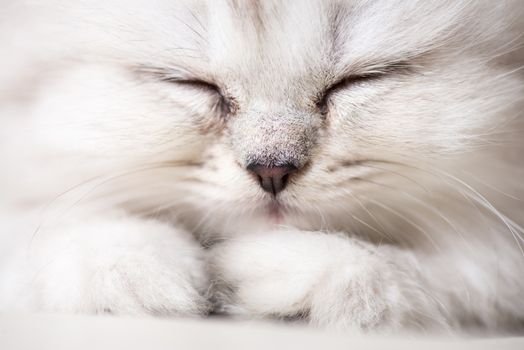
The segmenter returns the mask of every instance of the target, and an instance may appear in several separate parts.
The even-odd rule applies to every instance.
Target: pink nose
[[[247,166],[248,170],[255,174],[258,178],[261,187],[267,192],[271,193],[276,196],[280,192],[284,189],[287,183],[290,174],[299,170],[295,166],[291,164],[287,164],[280,166],[276,166],[270,167],[259,164],[251,164]]]

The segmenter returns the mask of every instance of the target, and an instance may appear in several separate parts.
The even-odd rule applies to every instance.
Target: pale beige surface
[[[183,320],[133,319],[110,317],[102,317],[39,315],[0,315],[0,350],[23,349],[53,350],[68,349],[124,349],[128,350],[141,349],[254,349],[285,350],[294,349],[402,349],[443,350],[462,349],[524,349],[524,338],[459,339],[455,338],[426,339],[418,338],[395,339],[391,338],[356,337],[350,335],[268,324],[239,322]]]

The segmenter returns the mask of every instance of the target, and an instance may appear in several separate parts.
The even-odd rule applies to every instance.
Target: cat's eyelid
[[[146,66],[140,66],[136,69],[139,74],[146,74],[151,77],[154,77],[156,80],[169,83],[174,83],[182,85],[186,85],[194,87],[198,87],[204,89],[213,90],[220,92],[219,86],[209,79],[202,77],[197,77],[196,75],[192,74],[186,70],[169,68],[170,69],[156,67]]]
[[[191,75],[187,71],[180,69],[168,68],[158,67],[146,65],[139,65],[132,68],[139,74],[151,76],[151,77],[162,78],[168,77],[173,78],[178,78],[178,77],[182,78],[186,76]]]
[[[356,77],[378,77],[383,76],[388,74],[399,73],[407,73],[413,70],[413,64],[407,61],[403,60],[396,60],[396,61],[369,63],[365,65],[361,68],[356,70],[353,68],[349,68],[339,74],[345,78],[339,79],[339,81],[344,79],[349,80]]]
[[[161,81],[183,85],[215,91],[220,93],[220,89],[215,83],[205,80],[196,78],[186,77],[188,78],[182,77],[165,77],[160,79]]]
[[[345,74],[343,79],[338,81],[346,81],[346,83],[356,82],[360,80],[376,79],[393,74],[405,74],[413,72],[414,65],[410,62],[403,60],[397,60],[384,63],[369,64],[365,67],[359,71],[355,72],[349,72]]]
[[[406,55],[405,57],[374,59],[367,60],[357,59],[351,62],[342,62],[338,64],[338,68],[334,74],[338,77],[346,77],[346,78],[358,76],[375,76],[397,73],[406,73],[412,71],[418,61],[418,56],[412,55]]]
[[[317,107],[324,111],[322,114],[325,113],[327,105],[328,99],[331,95],[333,93],[350,86],[361,82],[368,81],[380,78],[388,74],[382,71],[369,71],[365,73],[354,73],[344,76],[333,82],[325,88],[318,99],[316,103]]]
[[[359,71],[351,70],[340,76],[343,76],[326,87],[317,101],[316,104],[323,114],[327,113],[327,107],[328,99],[332,93],[361,82],[366,82],[378,79],[394,73],[406,73],[412,70],[412,65],[405,61],[398,61],[385,64],[369,64],[366,68]]]

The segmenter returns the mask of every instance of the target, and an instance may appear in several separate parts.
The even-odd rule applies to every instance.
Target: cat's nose
[[[290,174],[295,172],[298,170],[297,167],[291,164],[287,164],[279,166],[265,166],[260,164],[252,163],[247,166],[248,170],[253,173],[257,176],[261,187],[267,192],[276,195],[284,189],[287,183]]]

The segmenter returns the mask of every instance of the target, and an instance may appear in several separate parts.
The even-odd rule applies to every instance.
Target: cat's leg
[[[278,231],[260,235],[247,235],[216,246],[213,250],[212,267],[215,273],[217,300],[227,312],[250,315],[255,317],[302,318],[315,325],[352,330],[415,328],[432,326],[446,327],[446,322],[436,300],[420,286],[415,260],[409,254],[395,248],[383,246],[379,247],[340,235],[297,231]]]
[[[2,257],[2,280],[0,284],[0,309],[18,309],[60,312],[170,315],[192,315],[208,313],[209,304],[204,295],[208,288],[208,281],[202,248],[186,231],[158,221],[133,218],[124,214],[119,214],[110,217],[91,219],[76,218],[42,228],[31,241],[18,245],[9,256]]]

